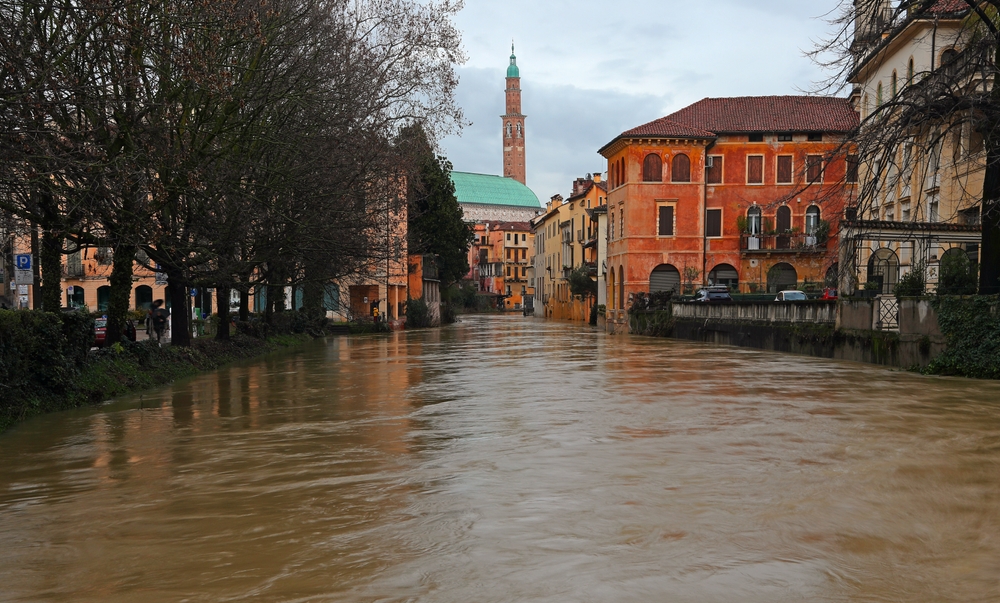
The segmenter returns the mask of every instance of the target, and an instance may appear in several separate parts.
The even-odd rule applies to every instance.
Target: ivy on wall
[[[940,296],[931,301],[937,313],[940,328],[947,341],[947,349],[927,367],[924,373],[988,379],[1000,379],[1000,297],[991,296],[958,297]]]

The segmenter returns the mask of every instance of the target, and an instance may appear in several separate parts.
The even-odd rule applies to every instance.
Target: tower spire
[[[510,58],[510,64],[507,71],[506,104],[506,113],[502,117],[503,122],[504,176],[526,184],[525,156],[525,117],[521,112],[521,94],[519,69],[516,62],[514,41],[512,39],[512,52]]]

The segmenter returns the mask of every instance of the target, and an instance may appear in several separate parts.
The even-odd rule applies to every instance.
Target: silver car
[[[775,299],[776,302],[796,301],[804,301],[808,299],[804,292],[796,290],[786,290],[778,293]]]

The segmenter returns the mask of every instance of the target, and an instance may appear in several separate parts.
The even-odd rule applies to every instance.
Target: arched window
[[[509,121],[506,125],[506,137],[511,139],[512,135],[512,125]]]
[[[762,231],[762,213],[759,207],[753,206],[747,212],[747,226],[748,234],[753,235],[760,235]]]
[[[672,161],[672,182],[691,182],[691,169],[690,158],[684,153],[675,155]]]
[[[613,190],[616,186],[616,173],[617,161],[609,167],[609,174],[610,186]]]
[[[619,186],[624,185],[627,181],[627,176],[625,164],[625,159],[621,158],[619,161]]]
[[[870,112],[870,100],[868,94],[864,94],[862,104],[862,119],[867,118]]]
[[[877,282],[881,284],[881,294],[887,294],[892,293],[899,278],[899,260],[897,254],[892,249],[886,248],[880,248],[873,253],[869,259],[867,280]]]
[[[805,230],[806,234],[811,236],[815,234],[818,228],[820,219],[820,211],[819,207],[815,205],[811,205],[806,211],[805,220]]]
[[[883,87],[881,82],[879,82],[876,89],[876,108],[882,107],[883,102]]]
[[[908,61],[907,70],[907,85],[912,84],[914,77],[914,60],[911,56]]]
[[[138,310],[148,310],[151,308],[153,300],[153,292],[152,288],[146,285],[141,285],[135,288],[135,308]]]
[[[519,122],[517,125],[517,138],[522,138],[522,126]]]
[[[897,71],[893,70],[891,78],[891,96],[893,99],[897,95],[898,89],[898,82]]]
[[[85,307],[86,303],[85,298],[85,289],[79,285],[73,287],[73,291],[71,295],[67,290],[67,307],[74,308],[80,308]]]
[[[101,312],[106,312],[109,306],[111,287],[109,286],[100,286],[97,291],[97,310]]]
[[[643,164],[643,182],[662,182],[662,161],[659,155],[654,153],[651,153],[645,157]]]
[[[618,294],[619,292],[618,305],[619,309],[625,309],[625,286],[624,271],[622,266],[619,266],[618,273]]]
[[[837,289],[839,285],[839,263],[835,262],[828,269],[825,276],[824,283],[825,286],[833,289]]]
[[[953,74],[956,72],[958,64],[958,52],[952,48],[944,51],[941,56],[941,67],[949,74]]]

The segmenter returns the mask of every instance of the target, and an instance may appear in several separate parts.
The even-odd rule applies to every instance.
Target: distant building
[[[527,297],[534,297],[534,288],[529,279],[529,271],[534,243],[534,235],[529,222],[499,222],[475,224],[475,239],[470,249],[469,261],[471,268],[469,279],[475,282],[479,292],[495,297],[498,306],[507,310],[519,310],[523,308]]]
[[[591,306],[598,300],[581,298],[573,295],[570,286],[570,273],[582,267],[587,269],[592,279],[602,282],[605,266],[599,260],[598,254],[603,233],[599,229],[599,215],[592,212],[606,204],[607,189],[599,174],[575,180],[571,196],[564,200],[561,195],[554,195],[546,207],[546,212],[531,222],[535,235],[534,264],[536,299],[534,314],[541,317],[583,321],[589,319]]]
[[[542,212],[542,207],[536,195],[526,186],[515,180],[498,176],[452,171],[451,176],[456,188],[456,195],[464,213],[466,221],[476,223],[510,221],[528,221]]]

